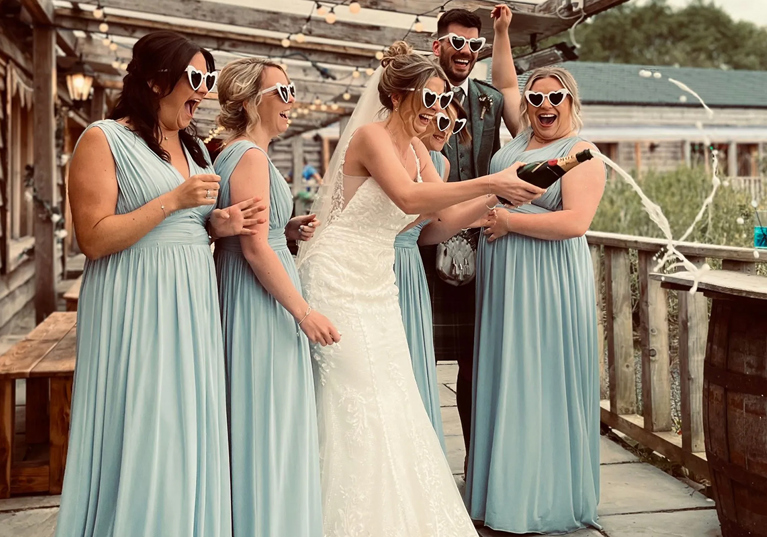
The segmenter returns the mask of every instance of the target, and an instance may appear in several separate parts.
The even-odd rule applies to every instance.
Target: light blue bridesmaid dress
[[[322,537],[321,496],[319,466],[319,450],[313,377],[308,340],[291,314],[262,287],[242,252],[238,236],[216,241],[215,260],[218,279],[227,373],[232,475],[233,537]],[[285,237],[285,228],[291,216],[293,204],[290,188],[275,166],[269,160],[269,244],[279,258],[297,290],[301,291],[300,281]],[[262,151],[249,141],[240,141],[227,146],[217,158],[215,168],[221,179],[219,207],[230,206],[230,177],[247,150]]]
[[[72,418],[65,477],[56,534],[60,537],[113,537],[136,536],[191,537],[227,537],[231,536],[230,484],[226,422],[224,361],[214,266],[205,225],[213,205],[176,211],[130,248],[86,263],[77,314],[77,357],[72,404]],[[116,214],[126,214],[180,185],[184,179],[176,169],[153,153],[141,138],[117,122],[108,120],[95,123],[89,128],[100,128],[106,136],[114,159],[118,189]],[[187,153],[190,175],[212,172],[212,166],[200,168]]]
[[[596,307],[592,263],[585,237],[551,242],[511,233],[491,243],[481,237],[477,265],[477,326],[475,340],[472,431],[465,500],[473,519],[483,521],[490,528],[515,533],[563,533],[589,525],[596,527],[599,495],[599,384]],[[532,131],[527,130],[503,147],[492,159],[490,173],[505,169],[517,161],[531,162],[566,156],[581,138],[575,137],[559,140],[543,148],[525,151]],[[562,210],[561,181],[556,182],[538,200],[513,212],[538,214]]]
[[[429,221],[423,221],[415,226],[399,234],[395,240],[395,273],[397,286],[399,290],[399,300],[415,377],[423,403],[444,451],[446,453],[441,415],[434,348],[431,302],[428,285],[421,256],[418,247],[418,240],[422,230]],[[430,155],[440,177],[444,177],[445,165],[444,157],[440,152],[431,151]]]

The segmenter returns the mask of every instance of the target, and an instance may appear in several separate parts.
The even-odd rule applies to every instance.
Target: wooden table
[[[56,494],[61,492],[68,441],[71,397],[76,351],[76,313],[53,313],[23,340],[0,357],[0,499],[15,495],[45,492]],[[26,379],[27,399],[25,413],[26,428],[24,436],[16,434],[16,383],[17,379]]]
[[[712,481],[714,497],[724,537],[767,537],[767,527],[764,523],[764,507],[767,503],[767,278],[739,272],[711,271],[700,280],[698,290],[712,299],[703,380],[702,401],[706,454]],[[694,279],[692,274],[684,272],[667,275],[652,275],[666,287],[681,290],[692,290]]]

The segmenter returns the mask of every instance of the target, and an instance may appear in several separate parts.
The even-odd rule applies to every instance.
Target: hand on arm
[[[319,313],[310,309],[308,304],[296,288],[277,255],[268,243],[268,209],[266,209],[263,221],[255,225],[255,234],[241,235],[240,241],[244,255],[260,283],[297,321],[301,322],[300,327],[312,342],[328,345],[340,340],[340,336],[330,321]],[[246,152],[233,172],[230,180],[231,200],[235,204],[242,200],[261,198],[268,207],[269,201],[269,170],[267,158],[262,152],[253,149]]]
[[[225,209],[215,209],[209,218],[210,234],[212,240],[225,237],[239,235],[251,235],[256,233],[254,226],[259,223],[263,223],[267,220],[258,215],[266,209],[266,205],[257,205],[261,200],[258,198],[251,198],[230,206]]]
[[[491,70],[493,84],[502,94],[504,98],[503,111],[503,119],[512,136],[516,136],[521,129],[520,114],[521,95],[518,85],[518,81],[513,59],[509,35],[509,27],[513,16],[510,9],[506,4],[495,6],[490,16],[494,19],[494,37]]]
[[[219,187],[219,177],[212,174],[203,174],[190,177],[181,185],[129,213],[119,215],[115,214],[118,196],[118,189],[115,165],[104,131],[96,127],[87,131],[83,136],[72,159],[69,177],[69,195],[75,229],[80,247],[88,258],[95,259],[124,250],[136,243],[173,212],[186,208],[215,204],[217,196],[207,197],[207,190],[217,194]]]
[[[563,240],[583,236],[588,230],[599,205],[605,187],[605,170],[602,162],[594,159],[581,164],[564,175],[561,180],[563,210],[542,214],[526,214],[509,212],[502,209],[497,209],[495,218],[489,217],[482,225],[486,227],[485,234],[494,240],[512,231],[516,233],[544,240]],[[596,150],[592,143],[580,142],[570,151],[571,155],[586,149]]]

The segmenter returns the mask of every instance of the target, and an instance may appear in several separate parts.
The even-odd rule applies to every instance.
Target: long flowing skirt
[[[399,301],[415,379],[425,408],[442,448],[446,453],[441,414],[434,348],[433,323],[430,297],[422,260],[417,248],[397,247],[394,267],[399,294]]]
[[[241,253],[224,249],[217,246],[215,257],[220,296],[226,360],[231,444],[233,537],[322,537],[321,494],[319,466],[319,452],[313,376],[308,340],[298,329],[295,319],[259,283],[247,261]],[[297,288],[301,288],[293,260],[286,246],[275,251]]]
[[[570,532],[586,525],[596,526],[599,494],[599,383],[595,299],[592,263],[585,237],[562,241],[544,241],[511,234],[491,244],[481,239],[478,262],[478,290],[473,395],[473,425],[465,500],[473,518],[492,528],[514,533]]]
[[[140,245],[86,264],[78,309],[77,360],[73,393],[71,430],[62,500],[57,527],[58,537],[115,537],[148,535],[168,537],[227,537],[231,535],[230,490],[226,425],[223,353],[214,268],[209,246],[205,243],[193,245]]]

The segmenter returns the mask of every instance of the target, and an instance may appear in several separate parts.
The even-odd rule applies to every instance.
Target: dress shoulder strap
[[[416,182],[422,182],[421,169],[420,160],[414,147],[411,143],[410,147],[413,152],[415,159],[417,167],[417,173]]]

